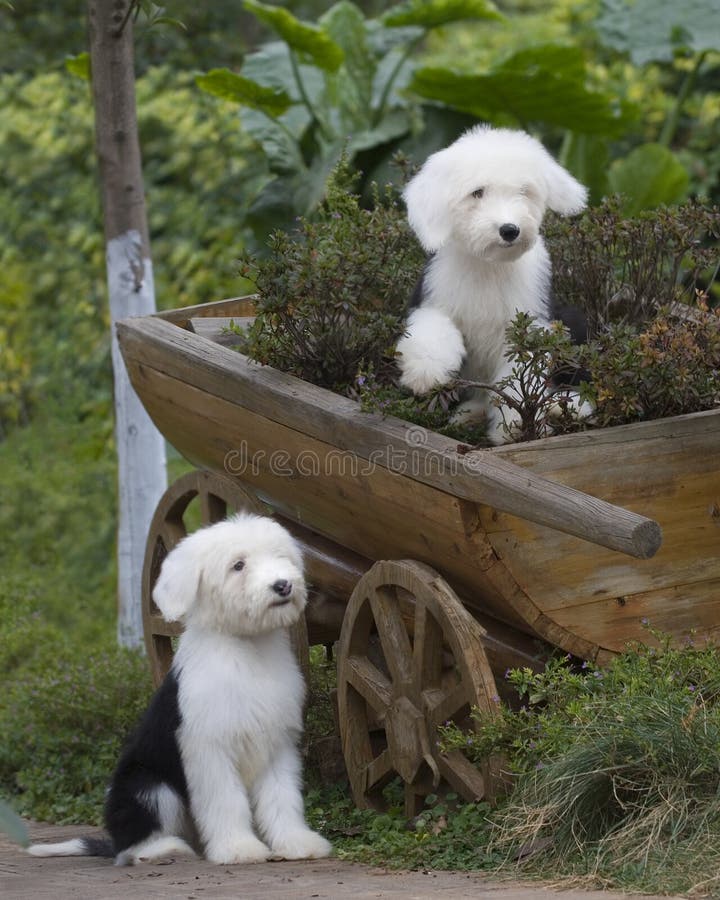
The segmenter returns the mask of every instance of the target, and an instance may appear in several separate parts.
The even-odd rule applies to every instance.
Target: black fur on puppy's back
[[[168,785],[188,806],[188,790],[177,738],[177,731],[182,721],[178,701],[178,680],[175,671],[171,670],[154,696],[136,728],[128,738],[115,770],[105,803],[105,824],[111,838],[115,855],[147,838],[160,827],[159,818],[137,798],[149,794],[162,785]]]
[[[424,284],[427,272],[434,255],[428,258],[424,265],[421,273],[410,297],[407,304],[407,312],[408,314],[417,308],[421,306],[424,298]]]

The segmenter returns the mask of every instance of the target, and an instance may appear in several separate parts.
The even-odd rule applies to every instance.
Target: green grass
[[[105,785],[122,738],[147,700],[150,684],[146,662],[140,655],[116,647],[115,468],[110,429],[99,417],[77,417],[64,421],[50,414],[35,420],[31,426],[13,431],[0,448],[0,617],[0,792],[24,815],[60,822],[99,822]]]

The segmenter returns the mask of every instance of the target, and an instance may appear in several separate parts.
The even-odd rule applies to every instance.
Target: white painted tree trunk
[[[142,573],[146,541],[153,513],[166,487],[166,457],[164,440],[153,424],[132,387],[119,349],[114,325],[117,321],[135,315],[145,315],[156,311],[151,260],[142,254],[142,242],[138,231],[130,231],[109,241],[107,247],[107,269],[112,335],[112,359],[114,380],[115,426],[118,466],[118,641],[122,646],[137,647],[143,646],[143,628],[141,604]]]
[[[118,467],[118,639],[121,646],[143,647],[141,588],[145,548],[152,514],[167,485],[164,441],[152,423],[131,386],[118,348],[114,325],[120,319],[155,312],[154,286],[150,253],[135,102],[133,24],[134,0],[88,0],[88,21],[97,151],[103,209],[111,322]]]

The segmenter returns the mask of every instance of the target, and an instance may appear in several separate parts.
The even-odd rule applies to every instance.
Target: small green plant
[[[491,723],[477,722],[477,733],[468,735],[449,725],[443,732],[447,748],[460,746],[478,762],[492,752],[502,754],[518,782],[506,803],[496,812],[492,849],[512,860],[522,856],[534,871],[593,876],[605,883],[631,883],[652,890],[664,878],[665,867],[700,856],[699,849],[720,836],[720,653],[714,645],[695,647],[691,637],[683,647],[672,647],[668,636],[650,630],[648,645],[634,644],[602,670],[568,657],[553,659],[541,674],[527,669],[511,670],[506,676],[523,705],[514,710],[505,708],[501,717]],[[685,891],[718,861],[709,857],[703,868],[683,872],[686,881],[672,886]]]
[[[691,201],[675,207],[664,207],[630,217],[624,214],[620,197],[615,196],[606,199],[580,216],[570,220],[555,216],[547,217],[545,229],[553,265],[553,293],[560,303],[583,310],[587,316],[589,337],[597,336],[610,324],[618,322],[639,326],[653,318],[661,309],[679,301],[693,304],[699,288],[711,295],[720,260],[720,209]]]
[[[353,384],[360,369],[383,370],[392,358],[394,344],[400,331],[406,303],[423,262],[423,254],[407,225],[396,194],[389,187],[384,193],[375,188],[373,209],[364,209],[351,189],[355,181],[345,162],[338,167],[329,185],[327,197],[315,222],[300,219],[296,233],[275,232],[270,239],[270,257],[263,259],[245,258],[244,276],[251,278],[259,290],[258,313],[242,347],[256,361],[278,367],[309,381],[342,392]]]
[[[655,419],[710,409],[720,404],[720,310],[710,311],[703,302],[694,308],[685,307],[678,310],[662,310],[642,331],[623,323],[611,325],[584,349],[582,356],[592,378],[586,392],[592,399],[596,408],[594,416],[595,424],[602,427],[640,420]]]
[[[573,342],[567,329],[559,322],[552,322],[549,327],[538,326],[528,313],[517,313],[507,330],[507,349],[506,356],[512,365],[511,373],[494,386],[487,386],[494,394],[492,401],[502,410],[505,432],[516,441],[528,441],[555,434],[570,433],[583,427],[586,421],[580,413],[571,389],[562,385],[571,384],[583,370],[581,350]],[[518,423],[511,426],[508,413],[513,414]]]
[[[500,858],[486,851],[490,832],[489,805],[485,803],[460,804],[453,794],[441,798],[435,795],[428,795],[423,810],[409,823],[404,813],[402,785],[392,781],[384,791],[389,808],[383,814],[370,810],[358,810],[347,793],[338,787],[319,787],[308,790],[306,802],[308,821],[332,840],[336,855],[342,858],[398,868],[448,869],[475,870],[496,865]]]
[[[397,374],[394,362],[388,361],[385,372],[378,376],[371,367],[366,371],[361,370],[356,378],[355,386],[347,392],[360,402],[361,409],[365,412],[378,413],[384,416],[391,415],[473,446],[487,444],[484,424],[468,425],[452,423],[452,412],[459,401],[460,389],[459,385],[450,385],[420,397],[413,396],[395,383]]]

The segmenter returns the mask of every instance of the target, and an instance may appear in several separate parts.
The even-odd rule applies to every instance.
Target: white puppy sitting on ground
[[[301,761],[298,749],[305,685],[289,640],[288,628],[303,614],[306,598],[301,553],[290,533],[271,519],[242,514],[186,536],[165,559],[152,597],[167,621],[182,621],[185,627],[171,669],[120,758],[106,798],[105,820],[110,840],[81,838],[59,844],[30,846],[29,852],[36,856],[67,855],[112,855],[119,866],[181,852],[199,852],[212,862],[226,864],[254,862],[274,857],[293,859],[325,857],[331,853],[331,844],[305,824],[301,788]]]
[[[448,147],[430,156],[404,190],[409,222],[426,251],[432,254],[415,294],[405,333],[397,346],[402,385],[419,395],[457,378],[495,384],[511,372],[506,356],[506,329],[518,311],[528,312],[541,324],[548,322],[551,263],[539,229],[547,208],[566,216],[583,210],[588,191],[551,157],[539,141],[524,132],[476,125]],[[485,391],[477,391],[457,409],[456,419],[469,422],[487,416],[489,438],[497,444],[505,439],[502,415]]]

